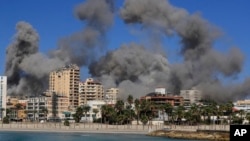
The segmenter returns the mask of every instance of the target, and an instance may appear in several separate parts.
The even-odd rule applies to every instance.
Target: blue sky
[[[0,0],[0,75],[4,75],[5,59],[5,52],[7,47],[10,43],[15,33],[15,26],[18,21],[25,21],[31,23],[40,35],[40,51],[44,53],[56,47],[59,39],[69,36],[83,28],[83,23],[75,18],[74,13],[74,7],[84,1],[80,0],[64,0],[66,1],[58,0],[21,0],[23,1],[17,0]],[[239,47],[241,51],[245,54],[245,60],[242,72],[239,76],[239,81],[250,75],[250,58],[248,55],[250,52],[250,41],[249,37],[250,29],[250,20],[249,16],[250,10],[250,1],[246,0],[235,1],[221,0],[170,0],[171,4],[177,7],[181,7],[185,9],[190,13],[199,12],[203,18],[207,20],[214,25],[220,28],[224,35],[216,42],[215,47],[219,51],[223,52],[227,51],[230,47],[235,46]],[[111,50],[118,47],[123,43],[127,43],[132,41],[136,42],[140,40],[130,33],[131,31],[130,27],[124,25],[122,21],[117,16],[114,25],[107,35],[108,43],[108,49]],[[170,63],[180,59],[178,56],[179,44],[175,39],[169,39],[165,40],[175,48],[165,48],[169,57]],[[118,7],[124,2],[122,0],[115,1]],[[82,77],[87,77],[87,70],[83,70]]]

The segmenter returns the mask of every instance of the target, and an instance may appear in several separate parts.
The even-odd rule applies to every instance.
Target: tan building
[[[49,82],[49,91],[52,92],[57,93],[55,94],[61,97],[67,97],[68,99],[69,109],[75,109],[79,104],[79,87],[80,71],[79,67],[76,65],[71,65],[73,64],[66,66],[50,73]]]
[[[110,88],[105,91],[105,96],[104,101],[105,99],[106,104],[113,104],[111,105],[116,104],[117,100],[117,97],[119,93],[119,89],[117,88]]]
[[[69,102],[69,101],[67,97],[59,96],[55,94],[56,95],[53,95],[49,97],[47,97],[47,102],[48,116],[47,114],[48,119],[58,118],[63,119],[65,118],[65,113],[69,111],[69,106],[68,108]]]
[[[96,100],[103,100],[104,98],[104,92],[103,85],[99,82],[96,81],[92,78],[87,78],[85,82],[80,82],[79,85],[79,105],[82,105],[87,104],[87,101]]]

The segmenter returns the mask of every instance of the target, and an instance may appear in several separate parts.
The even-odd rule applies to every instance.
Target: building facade
[[[247,100],[239,100],[234,103],[234,109],[238,110],[242,110],[248,113],[250,113],[250,100],[249,99]]]
[[[163,94],[167,94],[167,92],[165,88],[159,87],[155,89],[155,92],[158,93]]]
[[[110,89],[106,89],[105,94],[104,101],[105,99],[106,104],[111,104],[112,105],[116,104],[117,100],[117,97],[119,93],[119,89],[117,88],[108,88]]]
[[[194,87],[190,90],[181,90],[180,95],[181,96],[184,98],[184,105],[188,105],[195,104],[199,103],[202,98],[202,94],[200,90],[198,90]]]
[[[49,91],[56,94],[61,97],[67,97],[69,106],[68,104],[70,110],[74,110],[75,108],[79,106],[79,86],[80,74],[80,70],[78,66],[76,65],[71,65],[73,64],[66,66],[50,73],[49,82]]]
[[[92,101],[87,101],[87,102],[86,106],[87,104],[90,108],[90,111],[88,112],[86,116],[85,115],[81,118],[81,122],[92,122],[95,120],[93,119],[98,119],[102,117],[101,111],[101,107],[107,103],[103,100],[94,100]]]
[[[6,115],[6,104],[7,88],[7,77],[5,76],[0,76],[0,110],[1,110],[0,114],[0,118],[3,119],[3,117],[7,116]]]
[[[55,94],[50,95],[52,96],[47,97],[47,105],[48,113],[47,118],[52,120],[57,119],[65,119],[65,113],[68,113],[70,111],[68,106],[69,104],[68,98],[63,96],[59,96]]]
[[[104,98],[104,92],[103,85],[99,82],[96,81],[92,78],[87,78],[85,82],[80,82],[79,85],[79,105],[82,105],[87,104],[87,101],[98,100],[103,100]]]
[[[156,104],[156,105],[160,105],[168,103],[172,105],[173,106],[178,106],[183,105],[183,97],[175,95],[170,95],[162,94],[154,92],[148,94],[147,95],[140,98],[141,100],[145,100],[150,101]]]
[[[43,109],[47,109],[47,104],[48,102],[47,97],[43,96],[39,96],[41,97],[32,97],[28,98],[26,106],[27,115],[27,119],[30,120],[38,120],[47,119],[47,113],[43,111],[45,110]]]

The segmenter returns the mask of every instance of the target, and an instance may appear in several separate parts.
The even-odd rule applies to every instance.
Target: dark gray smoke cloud
[[[20,65],[25,59],[38,52],[38,48],[39,36],[35,29],[28,23],[26,22],[18,22],[16,26],[17,33],[14,37],[13,41],[8,47],[6,53],[6,63],[5,74],[8,78],[8,94],[22,94],[22,95],[34,92],[37,87],[31,87],[31,83],[32,84],[34,85],[38,85],[39,81],[35,79],[24,71],[23,70],[21,65]],[[25,87],[30,87],[29,90]],[[30,81],[34,82],[30,83]]]
[[[60,60],[49,58],[45,55],[38,52],[39,46],[39,36],[35,29],[27,22],[22,21],[17,23],[16,28],[17,32],[13,39],[12,43],[8,47],[6,53],[6,63],[5,74],[8,78],[8,95],[18,95],[22,96],[27,95],[38,95],[42,93],[46,87],[46,85],[48,82],[47,76],[49,72],[60,66],[63,66],[63,64]]]
[[[141,45],[136,44],[132,43],[127,45],[123,45],[117,50],[110,52],[103,57],[97,62],[93,63],[89,68],[92,75],[101,79],[105,86],[106,87],[114,87],[119,86],[120,90],[124,95],[124,97],[129,94],[140,95],[146,94],[146,92],[151,91],[158,86],[166,85],[164,81],[168,79],[170,73],[169,64],[165,57],[159,54],[155,54],[149,51]]]
[[[103,1],[95,0],[88,0],[83,3],[79,5],[75,8],[75,13],[77,18],[84,22],[84,29],[81,31],[59,41],[59,47],[52,51],[48,55],[38,52],[39,40],[39,36],[35,29],[27,22],[19,22],[16,27],[17,31],[13,41],[7,49],[6,56],[6,68],[5,73],[8,77],[8,94],[19,95],[36,95],[41,93],[46,90],[48,82],[48,76],[49,72],[66,65],[72,63],[76,64],[80,66],[86,65],[93,61],[98,55],[98,52],[102,51],[101,47],[105,47],[105,33],[113,23],[113,1],[109,0],[101,0]]]
[[[204,95],[219,100],[232,99],[246,96],[249,92],[249,88],[250,84],[248,80],[242,84],[232,85],[224,85],[220,79],[224,77],[233,79],[241,71],[244,58],[242,53],[237,48],[233,48],[227,53],[220,53],[213,49],[213,45],[216,39],[221,35],[219,30],[204,19],[198,14],[190,14],[184,9],[175,7],[165,0],[126,0],[123,6],[120,10],[120,17],[128,24],[138,24],[142,26],[141,30],[146,30],[148,29],[163,33],[168,37],[172,35],[178,35],[180,38],[181,54],[184,58],[182,63],[167,65],[167,70],[171,70],[171,72],[164,70],[159,70],[157,68],[151,68],[147,66],[143,68],[137,67],[137,65],[147,64],[150,55],[140,55],[144,53],[142,52],[133,53],[133,47],[128,48],[126,49],[132,51],[126,51],[122,48],[108,54],[90,68],[90,73],[94,76],[103,77],[101,76],[109,77],[109,83],[113,80],[119,86],[124,82],[135,82],[139,85],[144,86],[144,83],[148,83],[148,79],[138,81],[139,77],[147,75],[147,72],[154,72],[166,74],[168,76],[160,77],[151,77],[153,80],[167,86],[168,89],[178,95],[180,89],[189,89],[194,86],[195,86],[202,90]],[[121,56],[131,56],[129,61],[133,65],[124,65],[124,61],[128,60],[128,59]],[[139,55],[141,57],[139,63],[135,63]],[[160,60],[153,60],[154,63],[158,64]],[[142,73],[135,73],[137,72],[144,72]]]
[[[250,82],[248,77],[244,82],[236,84],[232,83],[223,83],[222,79],[233,80],[241,72],[244,58],[240,50],[235,47],[224,53],[219,52],[213,49],[213,44],[221,35],[220,31],[214,26],[204,19],[198,13],[190,14],[184,9],[172,6],[167,0],[126,0],[119,12],[122,19],[127,24],[139,26],[146,34],[150,34],[148,40],[152,46],[150,48],[134,43],[122,45],[116,50],[109,52],[101,58],[100,55],[105,51],[106,41],[106,32],[112,27],[114,14],[115,10],[113,1],[107,0],[87,0],[75,8],[75,17],[82,21],[84,26],[83,30],[73,34],[59,41],[59,46],[47,55],[38,52],[38,45],[39,37],[37,33],[30,24],[23,22],[17,23],[17,32],[12,42],[7,50],[6,59],[6,70],[5,72],[8,77],[9,94],[28,94],[33,95],[44,91],[46,77],[48,73],[56,68],[72,63],[82,66],[89,66],[90,73],[93,77],[98,78],[102,81],[105,87],[119,87],[121,92],[124,97],[129,94],[133,94],[136,98],[152,91],[156,87],[166,87],[168,91],[178,94],[181,89],[189,89],[194,86],[202,90],[204,96],[218,100],[230,100],[244,97],[249,94]],[[168,63],[165,52],[158,52],[163,50],[162,37],[170,37],[174,35],[180,36],[180,54],[183,58],[183,62],[172,64]]]
[[[66,63],[73,63],[79,66],[88,65],[93,61],[100,56],[101,52],[105,50],[106,42],[105,38],[105,34],[110,27],[112,26],[113,22],[113,1],[109,0],[88,0],[83,3],[79,5],[75,9],[75,16],[85,24],[85,28],[80,32],[74,34],[60,41],[58,48],[49,54],[54,58],[58,58]]]

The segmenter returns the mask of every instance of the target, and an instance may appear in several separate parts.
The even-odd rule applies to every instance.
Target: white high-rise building
[[[7,77],[5,76],[0,76],[0,111],[1,109],[0,113],[0,117],[1,119],[6,116],[6,104],[7,88]]]
[[[106,90],[105,93],[105,99],[104,99],[107,105],[108,104],[112,104],[112,105],[116,104],[118,95],[119,93],[119,89],[117,88],[110,88]]]
[[[183,97],[184,101],[184,105],[196,104],[199,103],[202,98],[202,92],[194,87],[190,90],[181,90],[180,95],[181,96]]]

